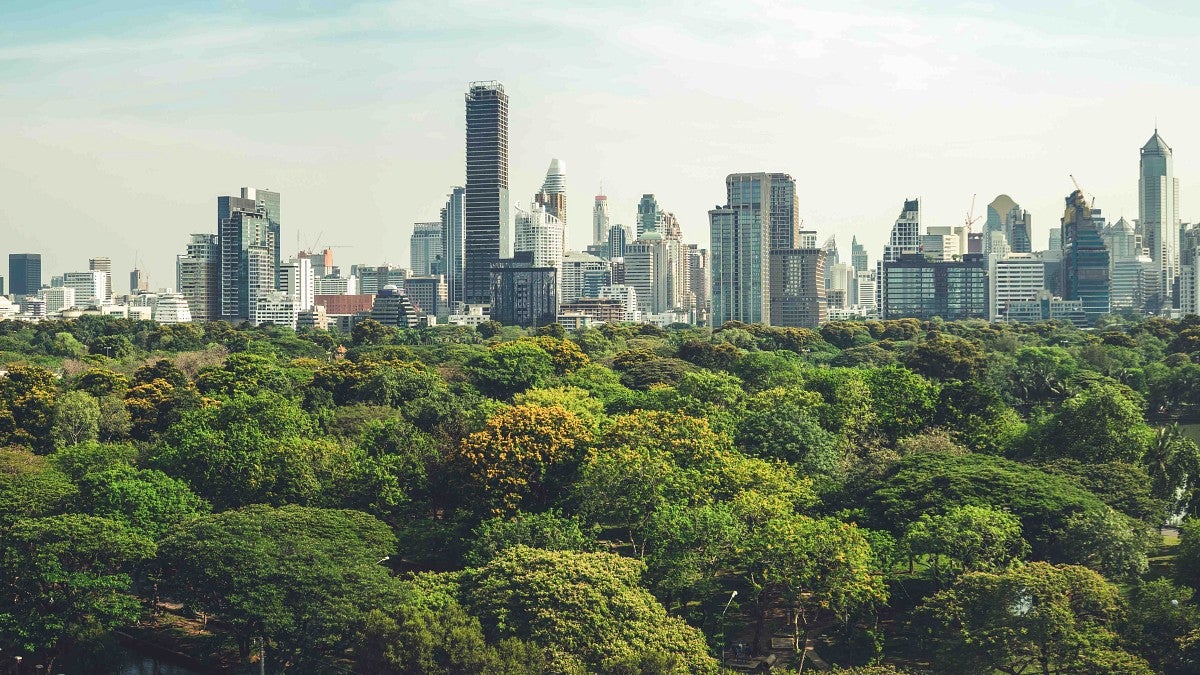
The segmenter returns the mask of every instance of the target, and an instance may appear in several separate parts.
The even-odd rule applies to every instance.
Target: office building
[[[558,159],[552,159],[543,184],[540,190],[534,197],[533,202],[544,208],[546,212],[554,216],[561,224],[564,234],[564,252],[567,228],[566,211],[566,171],[565,162]]]
[[[47,314],[56,314],[62,311],[76,307],[76,292],[74,288],[62,286],[41,289],[40,294],[45,303],[45,310]]]
[[[611,226],[611,217],[610,210],[606,195],[601,194],[595,196],[593,212],[593,234],[592,243],[598,245],[604,245],[609,243],[609,230]]]
[[[404,281],[409,275],[407,269],[392,265],[370,265],[360,264],[351,266],[351,275],[357,279],[358,293],[363,294],[376,294],[385,287],[390,285],[402,289]]]
[[[1011,302],[1036,300],[1045,288],[1045,263],[1040,257],[1030,253],[1010,253],[1007,257],[996,254],[989,256],[989,295],[988,306],[992,314],[989,319],[1006,320]]]
[[[1012,323],[1032,323],[1041,321],[1054,320],[1062,322],[1069,322],[1080,328],[1088,327],[1087,315],[1084,311],[1082,300],[1069,301],[1054,296],[1048,291],[1042,290],[1035,299],[1010,301],[1003,320]]]
[[[1145,252],[1134,226],[1122,217],[1116,222],[1104,226],[1101,231],[1101,237],[1109,251],[1110,267],[1110,305],[1112,311],[1129,310],[1141,312],[1152,295],[1156,295],[1158,275],[1153,265],[1153,261]],[[1147,278],[1151,279],[1152,288],[1148,290],[1146,282]]]
[[[394,285],[388,285],[377,291],[369,316],[383,325],[398,328],[416,328],[418,324],[418,311],[410,300],[401,289]]]
[[[136,268],[130,272],[129,279],[129,288],[130,294],[144,293],[149,291],[149,280],[143,270]]]
[[[888,242],[885,246],[883,261],[894,261],[905,255],[920,253],[920,199],[905,200],[900,214],[894,224]]]
[[[269,324],[279,326],[284,326],[295,329],[297,325],[298,316],[302,309],[297,298],[283,291],[272,290],[256,300],[249,320],[251,324],[256,325]]]
[[[338,276],[314,277],[314,295],[356,295],[359,293],[358,286],[358,280],[356,276],[352,274],[346,277]]]
[[[528,252],[532,254],[533,265],[537,267],[552,267],[559,269],[562,261],[564,232],[561,222],[543,206],[534,203],[529,210],[515,209],[515,236],[514,251],[519,252]]]
[[[805,249],[776,249],[770,253],[770,324],[775,326],[815,328],[826,320],[825,249],[809,248]]]
[[[1081,191],[1076,190],[1065,199],[1066,207],[1062,221],[1062,290],[1061,297],[1065,300],[1081,300],[1090,325],[1100,317],[1110,313],[1110,285],[1109,252],[1100,234],[1103,221],[1098,209],[1092,209]]]
[[[282,292],[295,299],[298,311],[307,311],[313,306],[315,295],[315,281],[311,261],[308,257],[300,257],[291,259],[282,265],[280,278],[284,281]]]
[[[1148,300],[1147,309],[1153,313],[1172,306],[1171,294],[1179,274],[1179,183],[1173,172],[1173,151],[1159,134],[1156,128],[1152,137],[1140,150],[1140,160],[1138,190],[1139,194],[1139,216],[1136,229],[1150,257],[1158,265],[1157,294]]]
[[[852,236],[851,249],[851,264],[856,271],[860,272],[869,270],[869,261],[867,252],[865,247],[857,242],[856,236]]]
[[[297,316],[297,330],[305,329],[328,330],[329,321],[327,311],[325,307],[321,305],[314,305],[311,309],[299,312]]]
[[[711,311],[710,286],[711,285],[708,250],[701,248],[696,244],[688,244],[687,251],[689,285],[694,301],[694,312],[693,323],[700,326],[707,326]]]
[[[414,276],[426,276],[443,273],[442,260],[444,249],[442,222],[426,222],[424,223],[414,223],[413,230],[410,240],[410,273]]]
[[[785,174],[771,173],[730,174],[726,179],[727,205],[710,210],[710,248],[712,325],[719,326],[729,321],[741,321],[747,323],[765,323],[771,319],[770,266],[772,245],[781,250],[816,247],[815,234],[810,239],[799,231],[794,180]]]
[[[440,318],[446,318],[450,313],[447,289],[444,275],[415,276],[411,276],[404,281],[404,292],[420,315],[430,315]]]
[[[512,246],[509,201],[508,166],[508,98],[499,82],[474,82],[466,95],[466,160],[464,274],[463,302],[475,304],[491,303],[491,269],[493,264],[509,254]]]
[[[643,194],[638,206],[635,233],[637,239],[641,239],[645,233],[657,231],[661,228],[663,213],[658,204],[655,194]]]
[[[503,259],[494,264],[491,273],[491,295],[494,299],[491,306],[491,318],[503,324],[530,327],[556,323],[558,303],[557,294],[557,269],[550,266],[541,267],[534,265],[532,251],[519,251],[511,258]]]
[[[601,288],[600,299],[614,299],[620,302],[625,312],[622,320],[626,322],[634,322],[642,320],[638,301],[636,288],[622,283],[615,284]]]
[[[939,317],[947,321],[988,318],[988,296],[987,265],[982,254],[968,254],[958,261],[933,261],[918,253],[906,253],[893,260],[884,260],[880,265],[881,273],[879,283],[880,312],[882,319],[914,318],[925,320]]]
[[[62,286],[74,289],[75,293],[75,305],[81,308],[110,304],[108,286],[109,273],[98,270],[84,272],[68,272],[63,275]]]
[[[152,316],[154,321],[165,324],[188,323],[193,321],[188,300],[180,293],[165,293],[159,295],[154,305]]]
[[[857,292],[855,300],[857,306],[869,315],[876,312],[878,308],[877,270],[861,270],[856,272],[856,281],[855,285]]]
[[[9,291],[19,301],[21,297],[28,295],[36,295],[42,284],[41,255],[36,253],[15,253],[9,255],[9,273],[8,277]]]
[[[112,263],[110,258],[107,257],[89,258],[89,271],[99,271],[105,273],[106,279],[107,296],[103,299],[107,302],[111,300],[114,294],[112,279]]]
[[[610,263],[598,257],[569,250],[564,256],[561,264],[560,301],[563,305],[574,302],[581,297],[597,297],[601,288],[611,283]]]
[[[608,260],[619,260],[624,258],[629,239],[628,236],[628,231],[623,225],[615,224],[609,228],[607,241],[608,245],[607,256]]]
[[[240,197],[224,196],[218,197],[219,288],[218,301],[219,318],[231,322],[240,322],[250,319],[257,301],[279,286],[278,243],[278,194],[243,187]]]
[[[446,279],[448,301],[455,306],[463,301],[465,233],[465,188],[456,186],[448,196],[448,200],[441,212],[441,221],[443,232],[444,248],[443,273]]]
[[[636,289],[640,311],[650,314],[666,312],[680,307],[679,286],[680,280],[676,263],[679,248],[676,240],[666,238],[662,232],[652,231],[627,246],[624,261],[624,283]]]
[[[1002,233],[1009,249],[1014,253],[1030,253],[1032,249],[1031,226],[1031,215],[1022,209],[1010,196],[1001,193],[987,207],[984,229],[984,241],[985,247],[990,244],[989,233],[997,232]],[[989,249],[985,253],[993,253]]]
[[[965,252],[966,240],[965,228],[959,227],[940,226],[935,227],[927,227],[926,234],[920,235],[921,251],[932,260],[951,260],[960,259]]]
[[[218,319],[220,315],[219,296],[219,245],[217,236],[210,234],[192,234],[185,253],[176,257],[176,289],[187,301],[193,321],[206,321]]]

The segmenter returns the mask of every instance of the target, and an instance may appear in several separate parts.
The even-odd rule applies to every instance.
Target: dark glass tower
[[[279,194],[243,188],[241,197],[224,196],[218,197],[218,229],[219,273],[218,310],[220,319],[232,322],[247,321],[253,316],[253,309],[258,300],[276,288],[278,271],[277,259],[279,243],[277,239]],[[272,231],[272,212],[276,230]]]
[[[1110,297],[1109,252],[1101,234],[1098,222],[1103,223],[1103,218],[1096,218],[1100,212],[1091,208],[1081,191],[1075,190],[1066,200],[1066,207],[1062,221],[1062,239],[1063,253],[1062,268],[1063,300],[1083,300],[1083,308],[1089,323],[1093,325],[1098,317],[1110,313]]]
[[[463,301],[473,304],[487,304],[492,302],[491,266],[511,250],[509,214],[508,175],[508,98],[499,82],[474,82],[466,95],[466,162],[464,266]]]
[[[9,282],[11,294],[18,296],[31,295],[36,294],[42,285],[41,255],[35,253],[9,254]]]

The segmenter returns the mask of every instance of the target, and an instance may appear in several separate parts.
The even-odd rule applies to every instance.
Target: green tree
[[[185,483],[153,469],[138,469],[125,465],[85,474],[80,480],[80,503],[88,513],[105,517],[121,523],[131,530],[157,540],[172,526],[188,518],[208,510],[208,505],[191,491]]]
[[[1022,537],[1020,520],[1008,513],[990,508],[966,505],[952,508],[944,515],[923,514],[909,527],[902,542],[911,557],[927,557],[936,576],[941,578],[944,572],[952,576],[967,571],[994,571],[1004,569],[1020,560],[1028,553],[1029,547]]]
[[[675,673],[715,673],[717,668],[700,631],[669,615],[654,597],[638,584],[644,567],[640,562],[610,554],[542,550],[519,546],[504,550],[484,567],[464,571],[460,591],[470,611],[481,619],[486,633],[497,638],[516,637],[542,646],[557,654],[577,658],[589,671],[652,652],[674,655],[679,661]]]
[[[55,404],[53,434],[56,445],[60,447],[98,439],[101,410],[98,401],[89,394],[81,391],[70,391],[59,396]]]
[[[526,340],[495,345],[485,353],[474,359],[469,368],[472,378],[481,391],[490,396],[501,399],[509,399],[516,393],[538,386],[554,373],[554,364],[550,355],[544,349]]]
[[[938,395],[938,386],[915,373],[899,366],[888,366],[867,371],[865,377],[871,396],[876,414],[877,431],[892,441],[918,432],[931,424],[937,411]]]
[[[941,334],[932,334],[925,339],[915,344],[905,359],[905,365],[917,373],[930,378],[941,380],[970,380],[979,376],[984,372],[986,360],[983,351],[977,343],[956,336]]]
[[[1187,636],[1200,628],[1200,611],[1193,602],[1194,593],[1191,589],[1179,586],[1166,579],[1155,579],[1136,585],[1129,591],[1126,615],[1120,625],[1121,640],[1133,651],[1149,660],[1157,672],[1176,673],[1194,672],[1200,664],[1194,651],[1182,648]]]
[[[509,517],[496,517],[483,521],[473,533],[471,547],[464,559],[468,565],[479,567],[484,565],[505,549],[520,545],[539,549],[584,552],[600,551],[600,545],[592,535],[586,532],[576,517],[566,517],[555,511],[548,511],[540,513],[530,513],[518,512]]]
[[[926,637],[936,650],[938,669],[947,672],[1001,672],[1015,675],[1035,670],[1045,673],[1105,672],[1150,673],[1148,665],[1117,650],[1112,625],[1119,615],[1120,599],[1116,588],[1095,572],[1083,567],[1036,562],[999,572],[970,572],[959,576],[954,585],[929,597],[918,616],[925,621]],[[1094,667],[1120,660],[1126,664],[1125,669],[1100,671]]]
[[[1066,457],[1088,462],[1122,461],[1133,463],[1141,461],[1153,443],[1153,431],[1145,424],[1141,403],[1133,392],[1119,386],[1103,384],[1090,387],[1064,401],[1057,411],[1038,425],[1039,451],[1045,457]]]
[[[70,478],[52,464],[50,459],[19,448],[0,448],[0,531],[9,528],[15,522],[24,518],[35,518],[64,512],[76,494],[76,489]]]
[[[48,370],[35,366],[14,364],[7,366],[8,374],[0,380],[0,445],[23,445],[44,453],[53,450],[53,426],[54,406],[57,393],[53,374]]]
[[[371,516],[355,511],[318,509],[296,506],[272,507],[257,505],[191,519],[176,526],[161,542],[158,559],[163,593],[194,610],[221,617],[238,644],[242,656],[248,655],[252,638],[263,635],[283,665],[312,673],[314,665],[341,653],[356,641],[355,627],[367,611],[388,606],[392,586],[386,569],[378,561],[395,552],[396,539],[387,526]]]
[[[0,540],[0,584],[0,641],[6,654],[32,654],[51,673],[56,659],[76,645],[101,636],[115,628],[136,620],[140,614],[140,603],[131,591],[132,580],[128,571],[135,565],[153,556],[155,549],[152,541],[108,519],[78,514],[19,520]]]
[[[738,424],[735,441],[740,449],[751,455],[778,458],[798,466],[804,474],[835,476],[841,472],[841,438],[821,427],[816,414],[820,399],[811,392],[781,389],[767,390],[756,397]]]

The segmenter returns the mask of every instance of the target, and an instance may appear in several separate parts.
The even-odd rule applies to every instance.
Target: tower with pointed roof
[[[1179,217],[1178,213],[1179,183],[1173,172],[1173,152],[1155,128],[1153,136],[1140,150],[1139,197],[1139,216],[1137,230],[1155,265],[1158,273],[1157,286],[1160,292],[1148,299],[1147,309],[1154,311],[1173,306],[1172,293],[1179,275]]]

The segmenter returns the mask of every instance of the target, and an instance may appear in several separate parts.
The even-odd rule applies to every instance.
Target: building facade
[[[443,227],[441,222],[414,223],[413,230],[410,240],[410,271],[413,276],[426,276],[443,273],[442,264],[444,252]]]
[[[491,308],[491,318],[503,324],[530,327],[556,323],[558,305],[557,290],[557,268],[535,266],[532,252],[522,251],[514,254],[513,258],[503,259],[494,264],[491,273],[491,294],[494,299]]]
[[[464,265],[463,302],[486,305],[491,302],[491,266],[512,251],[511,234],[508,165],[509,142],[508,131],[508,113],[509,99],[499,82],[476,82],[471,84],[466,97],[466,161]]]
[[[606,195],[601,194],[595,196],[593,211],[593,224],[592,243],[596,245],[604,245],[608,243],[609,229],[611,226],[611,215],[609,206]]]
[[[1173,172],[1173,152],[1155,128],[1153,135],[1140,151],[1139,184],[1139,215],[1137,229],[1152,260],[1157,264],[1158,272],[1157,286],[1159,291],[1148,303],[1147,310],[1155,312],[1172,306],[1171,294],[1179,274],[1179,262],[1178,258],[1180,221],[1178,209],[1179,197],[1179,183]]]
[[[206,321],[219,319],[219,250],[218,237],[211,234],[192,234],[185,253],[176,257],[176,289],[188,303],[191,316],[194,321]]]
[[[770,257],[770,324],[775,326],[815,328],[826,320],[825,250],[816,248],[802,249],[777,249],[772,251]]]
[[[987,266],[983,256],[978,254],[967,254],[961,261],[933,261],[920,254],[902,254],[895,260],[886,260],[881,263],[880,292],[880,314],[883,319],[914,318],[925,320],[939,317],[947,321],[989,318],[988,297]]]
[[[1081,300],[1089,323],[1094,323],[1099,317],[1110,313],[1110,273],[1109,252],[1101,236],[1103,221],[1098,209],[1093,210],[1081,191],[1077,190],[1066,198],[1066,207],[1062,221],[1062,237],[1063,249],[1061,278],[1062,282],[1061,297],[1065,300]]]
[[[465,231],[465,187],[455,187],[448,196],[448,200],[441,212],[441,219],[444,243],[444,267],[443,272],[446,278],[448,301],[454,305],[463,302]]]
[[[9,292],[18,298],[28,295],[36,295],[42,286],[42,268],[41,254],[33,253],[15,253],[9,255],[9,274],[8,278]]]

